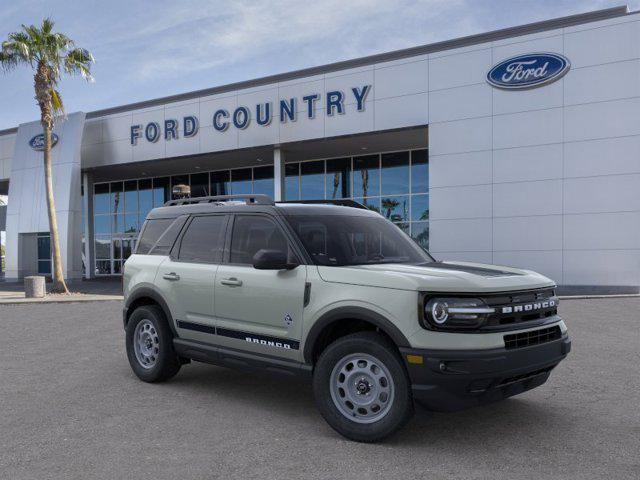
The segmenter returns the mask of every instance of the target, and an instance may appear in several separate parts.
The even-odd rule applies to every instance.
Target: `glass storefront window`
[[[110,234],[111,230],[110,223],[111,219],[111,215],[96,215],[94,218],[94,235],[106,234]]]
[[[396,153],[381,154],[382,180],[382,195],[388,195],[405,194],[409,193],[409,152],[396,152]]]
[[[153,207],[153,198],[152,179],[144,179],[138,181],[138,185],[139,191],[138,190],[139,208],[138,222],[141,226],[146,217],[146,216]]]
[[[96,266],[95,271],[96,275],[107,275],[111,274],[111,261],[109,260],[96,260],[96,263],[95,261]]]
[[[198,173],[196,174],[191,174],[190,178],[191,186],[191,197],[201,197],[209,195],[209,173]]]
[[[350,187],[351,169],[351,158],[343,158],[341,159],[337,159],[327,160],[326,165],[326,198],[331,199],[336,199],[349,198],[351,195]]]
[[[398,196],[396,197],[383,197],[381,200],[382,214],[388,219],[394,222],[404,222],[409,220],[409,196]]]
[[[412,193],[426,193],[429,189],[429,175],[428,154],[428,150],[417,150],[411,152],[411,189]]]
[[[235,195],[236,194],[252,194],[252,168],[244,168],[242,169],[231,170],[231,193]]]
[[[100,236],[96,236],[94,244],[95,244],[95,250],[94,254],[96,259],[111,259],[110,246],[110,237]]]
[[[188,186],[190,185],[189,180],[189,175],[179,175],[175,176],[171,176],[171,198],[174,199],[182,198],[182,195],[174,195],[173,192],[173,188],[179,185],[184,185]]]
[[[124,219],[124,232],[133,234],[138,232],[139,228],[138,227],[138,216],[137,212],[132,214],[125,214]]]
[[[230,192],[230,173],[227,169],[226,171],[211,172],[211,194],[215,196],[224,195],[228,195]]]
[[[314,161],[312,162],[305,162],[301,163],[301,172],[300,183],[301,199],[306,200],[325,199],[325,187],[324,182],[325,170],[324,161]]]
[[[428,222],[418,222],[411,224],[411,235],[422,248],[427,249],[429,248],[429,226]]]
[[[427,193],[423,195],[416,195],[412,196],[412,203],[411,210],[412,208],[411,219],[413,221],[425,221],[429,219],[429,197]]]
[[[124,216],[121,214],[114,214],[116,215],[111,215],[112,225],[111,229],[112,233],[123,233],[124,231]]]
[[[273,197],[274,193],[274,170],[273,166],[267,166],[263,167],[257,167],[253,169],[253,194],[265,194]]]
[[[379,155],[367,155],[369,156],[354,157],[353,162],[353,195],[359,197],[380,196],[380,178]]]
[[[375,211],[380,213],[380,198],[355,198],[354,200],[359,203],[360,203],[365,206],[371,210]]]
[[[387,217],[426,248],[428,244],[429,197],[428,192],[428,149],[289,163],[285,164],[285,200],[352,198]],[[124,262],[134,249],[135,238],[151,208],[161,206],[171,198],[171,186],[183,183],[191,186],[191,196],[238,194],[274,194],[274,169],[272,165],[196,173],[163,177],[95,184],[93,197],[96,273],[108,275],[120,273]]]
[[[124,181],[124,211],[128,213],[138,211],[138,183],[136,180]]]
[[[105,214],[110,213],[109,202],[109,185],[110,184],[106,183],[94,185],[94,190],[93,209],[95,214]]]
[[[110,195],[110,212],[113,214],[121,212],[124,210],[123,201],[123,182],[111,182],[110,187],[111,194]]]
[[[126,259],[130,257],[134,249],[134,239],[132,238],[126,238],[122,240],[122,258],[126,260]]]
[[[300,180],[299,173],[300,163],[295,163],[293,164],[285,164],[285,200],[299,200],[300,198],[299,194]]]
[[[163,205],[167,201],[170,199],[170,181],[169,177],[163,177],[159,178],[153,178],[153,191],[154,207],[158,207]]]

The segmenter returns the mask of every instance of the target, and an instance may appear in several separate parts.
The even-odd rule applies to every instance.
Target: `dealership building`
[[[640,281],[640,14],[617,7],[391,52],[88,113],[73,112],[57,124],[52,152],[55,197],[65,275],[73,279],[120,275],[148,211],[177,195],[267,194],[278,200],[354,199],[382,213],[439,259],[511,265],[539,271],[574,291],[638,292]],[[40,123],[33,122],[0,132],[0,195],[9,195],[0,224],[6,235],[5,279],[9,281],[52,270],[42,163]]]

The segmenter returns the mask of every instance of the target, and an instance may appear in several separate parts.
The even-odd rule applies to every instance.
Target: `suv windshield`
[[[418,264],[435,261],[430,255],[392,223],[380,217],[367,216],[326,215],[324,216],[287,216],[287,218],[308,252],[318,265],[337,266],[395,263]]]

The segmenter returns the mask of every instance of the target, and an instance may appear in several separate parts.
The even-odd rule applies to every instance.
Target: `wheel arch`
[[[123,318],[124,328],[126,329],[131,313],[140,306],[145,305],[157,305],[162,309],[170,329],[175,337],[178,336],[173,322],[173,318],[167,303],[160,293],[149,287],[140,287],[129,295],[125,303],[123,311]]]
[[[372,326],[374,330],[379,331],[386,335],[398,348],[410,346],[409,342],[403,333],[388,319],[382,315],[374,311],[361,307],[339,307],[322,315],[313,325],[306,337],[303,350],[303,356],[306,363],[313,364],[317,358],[318,348],[322,346],[323,342],[329,332],[333,330],[342,322],[359,322]]]

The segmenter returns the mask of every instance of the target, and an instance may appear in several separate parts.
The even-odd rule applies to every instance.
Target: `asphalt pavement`
[[[640,479],[640,298],[565,300],[560,306],[573,338],[573,350],[544,386],[500,403],[456,413],[434,414],[419,409],[408,427],[382,444],[370,445],[346,441],[327,426],[315,409],[309,384],[287,378],[243,373],[204,364],[188,364],[170,383],[152,385],[141,383],[130,371],[124,351],[120,302],[11,305],[0,305],[0,476],[4,479],[278,479],[504,479]]]

